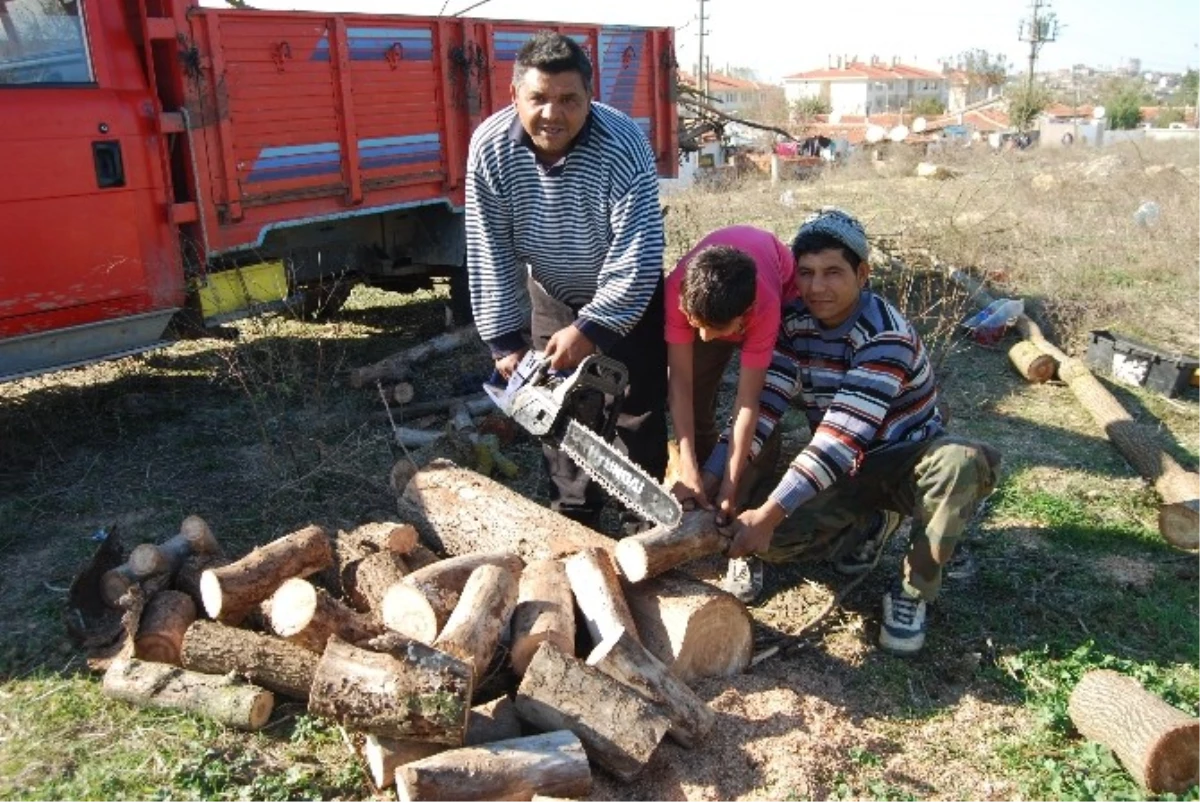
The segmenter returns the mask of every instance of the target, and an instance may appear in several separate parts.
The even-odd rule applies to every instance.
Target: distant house
[[[774,107],[783,108],[783,89],[777,85],[747,80],[711,71],[708,75],[708,95],[714,99],[716,107],[723,112],[732,116],[740,116],[750,119],[755,119],[767,116],[766,111]],[[695,76],[680,69],[678,75],[680,83],[697,88],[699,83]]]
[[[957,112],[978,103],[992,99],[1000,94],[1000,87],[995,85],[989,86],[961,70],[952,70],[945,73],[948,87],[948,99],[946,103],[947,112]]]
[[[894,58],[890,62],[876,57],[867,62],[839,57],[835,60],[831,57],[827,68],[811,70],[787,76],[783,79],[785,97],[789,104],[808,99],[820,99],[828,105],[834,115],[873,114],[910,107],[912,102],[924,99],[935,99],[944,105],[948,102],[949,82],[942,73],[907,65]]]

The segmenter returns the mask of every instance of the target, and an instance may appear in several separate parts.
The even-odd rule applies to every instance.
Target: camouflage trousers
[[[890,510],[912,517],[911,535],[903,567],[903,581],[908,591],[931,602],[940,590],[943,568],[950,560],[980,501],[994,490],[1001,458],[999,452],[984,444],[956,436],[942,436],[927,441],[897,444],[867,453],[856,475],[844,478],[796,510],[776,530],[769,550],[759,556],[769,562],[834,559],[855,549],[867,535],[865,531],[877,510]],[[761,498],[774,484],[781,434],[776,430],[748,471],[745,480],[758,490],[750,494]]]

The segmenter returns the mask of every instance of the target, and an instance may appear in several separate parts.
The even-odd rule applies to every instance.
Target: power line
[[[1031,17],[1020,21],[1019,40],[1030,44],[1029,63],[1027,82],[1027,92],[1032,90],[1037,58],[1044,43],[1056,41],[1060,26],[1055,13],[1049,10],[1049,0],[1031,0]]]

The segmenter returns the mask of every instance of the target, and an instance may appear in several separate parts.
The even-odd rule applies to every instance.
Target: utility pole
[[[1056,41],[1059,29],[1059,24],[1055,13],[1049,10],[1049,0],[1030,0],[1031,15],[1029,19],[1021,19],[1018,40],[1030,43],[1029,64],[1027,82],[1027,93],[1032,91],[1037,58],[1044,43]]]
[[[706,0],[699,0],[699,28],[698,37],[699,41],[697,70],[698,74],[697,79],[699,86],[698,88],[703,96],[708,96],[708,88],[707,71],[704,52],[704,41],[706,33],[705,24],[707,19],[704,8]]]

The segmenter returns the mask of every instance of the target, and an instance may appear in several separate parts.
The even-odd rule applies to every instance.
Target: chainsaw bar
[[[587,427],[572,419],[567,424],[560,447],[578,466],[602,487],[636,513],[663,526],[674,527],[681,523],[682,509],[676,498],[626,456]]]

